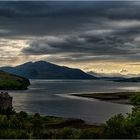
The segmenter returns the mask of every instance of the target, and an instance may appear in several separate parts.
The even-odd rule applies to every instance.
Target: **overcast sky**
[[[93,1],[57,1],[41,1],[27,1],[29,2],[17,1],[6,2],[0,1],[0,65],[15,65],[30,61],[44,60],[61,65],[80,68],[86,71],[93,71],[103,73],[139,74],[140,72],[140,2],[138,1]]]

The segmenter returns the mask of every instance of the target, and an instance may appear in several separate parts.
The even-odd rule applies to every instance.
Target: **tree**
[[[134,95],[130,98],[130,102],[136,106],[140,106],[140,92],[138,92],[138,93]]]
[[[105,129],[105,133],[107,138],[116,138],[114,139],[118,138],[122,139],[123,138],[134,138],[132,139],[140,138],[140,93],[138,93],[136,94],[130,98],[131,103],[135,105],[134,106],[131,113],[127,114],[127,115],[125,118],[122,114],[116,115],[108,120],[106,123]]]
[[[43,122],[39,114],[40,113],[35,113],[33,117],[31,122],[32,124],[31,128],[33,133],[33,137],[36,138],[41,138],[41,134],[43,129]]]

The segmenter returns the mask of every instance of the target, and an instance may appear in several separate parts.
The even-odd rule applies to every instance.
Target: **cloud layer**
[[[20,57],[20,63],[23,59],[23,61],[37,58],[39,59],[44,58],[52,62],[63,63],[67,64],[68,63],[76,64],[77,63],[86,63],[89,65],[92,63],[105,62],[103,61],[114,63],[138,63],[140,59],[140,1],[105,1],[76,1],[78,2],[70,1],[58,1],[60,2],[52,1],[41,1],[43,2],[35,1],[26,1],[21,2],[17,1],[13,2],[5,1],[0,1],[0,36],[1,42],[0,46],[1,54],[1,61],[6,58],[6,51],[7,49],[7,58],[14,60],[10,57],[18,58],[17,59],[16,63]],[[8,44],[12,40],[17,41],[12,47]],[[22,41],[22,47],[19,45]],[[17,47],[15,51],[14,47]],[[4,40],[8,40],[8,43],[6,41]],[[16,55],[13,54],[16,52]],[[18,42],[20,39],[20,43]],[[120,69],[124,69],[123,67]],[[12,48],[14,51],[13,53]]]

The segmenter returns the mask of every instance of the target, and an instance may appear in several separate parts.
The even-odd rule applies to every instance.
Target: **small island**
[[[30,81],[27,79],[23,77],[12,74],[2,71],[0,71],[0,89],[3,90],[22,90],[27,89],[30,84]]]

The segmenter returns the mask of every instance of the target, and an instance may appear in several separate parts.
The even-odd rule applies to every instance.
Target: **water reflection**
[[[131,111],[131,106],[127,105],[123,105],[105,102],[100,101],[92,99],[88,99],[77,97],[71,96],[68,94],[75,93],[83,93],[104,92],[109,92],[126,91],[130,91],[131,89],[136,90],[140,90],[139,84],[137,83],[123,83],[104,81],[99,80],[99,81],[93,80],[95,81],[85,80],[35,80],[31,80],[31,85],[28,90],[22,91],[10,91],[10,93],[14,98],[14,108],[18,111],[22,110],[26,111],[30,113],[38,112],[43,115],[52,115],[66,117],[81,118],[87,121],[96,122],[104,122],[113,115],[118,113],[122,113],[124,114]]]

